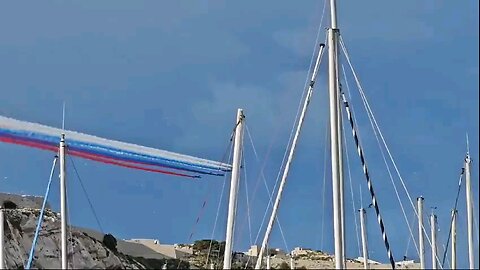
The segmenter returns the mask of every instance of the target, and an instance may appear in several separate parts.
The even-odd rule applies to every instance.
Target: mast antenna
[[[65,131],[65,120],[66,104],[64,100],[63,104],[62,117],[62,130]]]

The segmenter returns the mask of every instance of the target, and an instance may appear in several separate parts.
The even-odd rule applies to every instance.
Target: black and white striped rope
[[[368,169],[365,160],[362,148],[360,144],[358,136],[356,131],[352,113],[350,109],[349,104],[343,92],[341,92],[342,100],[346,110],[348,118],[352,131],[352,135],[353,135],[358,154],[361,161],[362,166],[364,174],[365,175],[368,187],[372,200],[372,204],[375,209],[377,220],[379,224],[384,242],[389,260],[393,270],[395,268],[395,263],[393,255],[391,251],[384,225],[382,217],[381,218],[379,207],[377,201],[371,181]]]

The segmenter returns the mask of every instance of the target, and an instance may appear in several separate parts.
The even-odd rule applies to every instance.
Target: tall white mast
[[[272,269],[270,267],[270,256],[269,252],[267,252],[266,261],[266,269],[268,270]]]
[[[451,269],[456,269],[456,228],[457,210],[453,209],[452,212],[452,219],[451,238]]]
[[[293,158],[296,148],[297,143],[300,133],[313,92],[313,89],[318,70],[324,50],[325,45],[320,43],[320,47],[312,75],[311,80],[303,106],[294,136],[287,160],[284,169],[278,191],[273,207],[271,216],[270,217],[258,256],[256,262],[255,269],[260,269],[265,251],[266,251],[269,239],[277,213],[279,206],[282,194],[285,186],[289,171]]]
[[[362,247],[364,262],[364,269],[369,269],[369,259],[368,252],[367,239],[366,226],[365,222],[366,212],[364,208],[361,208],[359,211],[360,221],[361,227],[362,243]]]
[[[417,199],[417,203],[418,223],[418,229],[419,247],[420,267],[421,269],[425,269],[425,250],[424,245],[423,224],[423,204],[424,198],[422,197],[418,197]]]
[[[4,261],[5,263],[4,256],[4,210],[3,205],[0,205],[0,269],[5,269],[5,268]]]
[[[67,218],[66,195],[66,164],[65,141],[65,134],[61,134],[60,147],[60,188],[61,210],[61,261],[62,269],[67,269],[68,265],[67,256],[68,256],[67,245]]]
[[[238,189],[240,174],[240,169],[242,157],[243,132],[244,124],[243,122],[244,118],[243,109],[238,109],[237,114],[237,118],[235,132],[234,143],[233,158],[231,178],[228,212],[225,251],[224,256],[223,269],[231,269],[233,242],[234,238],[235,216],[236,218],[237,202]]]
[[[339,130],[340,123],[339,122],[339,96],[338,73],[338,34],[336,14],[336,0],[330,0],[331,16],[331,27],[328,32],[329,66],[329,93],[330,115],[330,130],[331,134],[330,138],[331,146],[332,185],[333,195],[333,212],[334,230],[335,252],[335,265],[336,269],[344,269],[344,252],[343,243],[344,245],[342,206],[343,204],[342,199],[343,176],[341,172],[341,155],[340,157],[341,148]]]
[[[438,264],[437,263],[437,253],[436,234],[437,236],[436,227],[436,222],[437,218],[435,214],[432,213],[430,217],[431,233],[431,241],[432,261],[432,269],[437,269]]]
[[[467,215],[467,224],[468,244],[469,266],[470,269],[475,269],[474,252],[473,229],[473,211],[471,185],[471,174],[470,167],[471,161],[468,151],[465,160],[465,175],[466,193]]]

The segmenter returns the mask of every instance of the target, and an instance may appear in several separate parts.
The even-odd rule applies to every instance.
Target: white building
[[[141,244],[159,253],[164,255],[175,259],[179,259],[187,257],[193,254],[193,247],[190,245],[184,245],[176,244],[170,245],[166,244],[162,244],[156,239],[133,239],[129,240],[126,240],[126,242]]]
[[[252,245],[248,251],[244,253],[247,255],[253,257],[257,257],[259,253],[259,247],[256,245]]]

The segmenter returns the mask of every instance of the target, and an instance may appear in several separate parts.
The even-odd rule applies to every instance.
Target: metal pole
[[[457,214],[457,210],[453,209],[452,212],[452,220],[451,239],[451,269],[456,269],[456,224]]]
[[[5,263],[4,254],[4,212],[3,205],[0,205],[0,269],[5,269],[5,268],[4,261]]]
[[[235,221],[237,206],[237,199],[239,182],[242,151],[243,137],[243,125],[244,115],[242,109],[238,109],[237,114],[237,120],[236,124],[235,133],[233,156],[230,190],[228,214],[227,224],[226,239],[224,258],[223,269],[231,269],[233,243],[234,237],[233,238],[234,233]]]
[[[60,188],[61,210],[61,261],[62,269],[68,269],[68,263],[67,258],[68,254],[67,247],[67,218],[66,195],[66,164],[65,141],[65,134],[61,134],[60,147]]]
[[[333,212],[334,230],[335,252],[335,265],[336,269],[344,269],[343,238],[343,233],[342,200],[341,191],[343,179],[342,179],[340,155],[341,147],[339,133],[339,96],[338,73],[338,67],[337,63],[338,53],[338,33],[336,15],[336,0],[330,0],[331,14],[331,27],[328,31],[329,66],[329,93],[330,115],[330,130],[331,134],[330,138],[331,146],[332,187],[333,195]]]
[[[467,224],[468,244],[469,266],[470,269],[475,269],[474,252],[473,229],[473,208],[472,203],[473,197],[472,199],[471,184],[471,175],[470,166],[471,160],[468,152],[465,161],[465,175],[466,193],[467,215]]]
[[[294,265],[293,254],[290,258],[290,269],[293,269],[291,270],[295,269],[295,263]]]
[[[369,262],[368,264],[369,259],[368,252],[367,242],[366,223],[365,225],[366,212],[364,208],[361,208],[359,211],[361,227],[362,242],[362,246],[364,262],[364,269],[369,269]]]
[[[424,198],[422,197],[418,197],[417,200],[417,207],[418,219],[419,249],[420,267],[421,269],[425,269],[425,250],[424,245],[423,224],[423,206]]]
[[[271,232],[275,221],[281,198],[286,182],[290,168],[296,148],[297,143],[300,133],[312,95],[316,77],[321,60],[324,50],[325,44],[320,44],[320,48],[313,71],[310,84],[307,93],[293,139],[287,160],[284,169],[278,191],[273,207],[271,216],[270,217],[258,256],[256,262],[255,269],[260,269],[262,264],[263,256],[266,250]]]
[[[266,269],[269,270],[270,268],[270,256],[269,252],[267,252],[266,263]]]
[[[431,234],[431,238],[432,262],[432,269],[437,269],[437,254],[436,235],[436,220],[437,218],[435,214],[433,214],[430,216]]]

